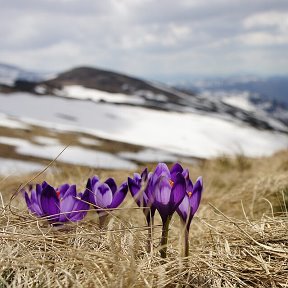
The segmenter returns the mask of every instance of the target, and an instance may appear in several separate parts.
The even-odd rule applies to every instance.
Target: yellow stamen
[[[192,195],[192,192],[190,191],[188,192],[187,192],[189,199]]]
[[[169,183],[172,188],[174,186],[174,182],[170,179],[169,178]]]

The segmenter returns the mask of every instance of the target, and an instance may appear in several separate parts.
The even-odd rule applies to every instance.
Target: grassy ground
[[[177,214],[173,217],[169,233],[168,259],[164,260],[159,257],[160,218],[157,214],[154,230],[154,248],[151,254],[146,253],[146,239],[147,233],[143,214],[134,203],[129,194],[121,208],[111,214],[106,229],[99,229],[97,215],[92,209],[83,221],[77,224],[72,223],[59,228],[49,227],[45,221],[36,219],[28,213],[20,194],[8,205],[10,197],[21,184],[31,181],[35,176],[12,177],[0,180],[0,189],[3,201],[0,217],[1,232],[0,245],[0,287],[122,287],[288,287],[288,220],[287,216],[288,196],[288,151],[283,151],[271,157],[256,159],[251,159],[239,156],[234,159],[223,157],[188,166],[193,180],[202,174],[205,189],[199,210],[191,225],[190,244],[190,257],[182,258],[182,248],[183,238],[181,226]],[[84,188],[87,178],[97,173],[102,179],[113,176],[119,184],[133,174],[131,171],[116,171],[96,170],[66,166],[65,169],[52,170],[44,173],[32,180],[33,184],[44,179],[55,186],[65,182],[76,183],[80,189]],[[153,169],[155,165],[149,164],[149,168]]]

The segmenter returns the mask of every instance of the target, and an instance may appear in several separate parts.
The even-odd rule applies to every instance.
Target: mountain
[[[256,111],[261,112],[274,119],[277,119],[288,127],[288,76],[261,77],[249,76],[241,76],[235,77],[219,78],[214,78],[200,79],[189,82],[179,84],[174,86],[185,91],[197,91],[197,95],[206,98],[213,99],[217,102],[223,102],[229,105],[234,106],[249,111]]]
[[[182,84],[176,86],[199,92],[204,91],[227,91],[231,92],[236,91],[249,91],[253,95],[258,95],[262,100],[271,101],[276,101],[280,103],[288,105],[288,76],[283,76],[261,77],[251,76],[247,75],[247,76],[236,76],[224,78],[214,78],[200,79]]]
[[[0,84],[0,96],[1,104],[0,111],[4,116],[4,122],[18,127],[22,124],[14,121],[24,121],[26,125],[35,125],[57,130],[79,132],[114,141],[136,145],[150,149],[156,149],[177,155],[202,158],[212,157],[222,154],[230,154],[241,153],[251,156],[268,155],[280,149],[288,147],[288,124],[281,118],[274,114],[276,110],[267,109],[269,101],[250,101],[250,94],[240,93],[236,94],[221,91],[217,94],[207,90],[196,93],[192,90],[188,91],[182,87],[175,88],[159,83],[147,81],[119,73],[88,67],[79,67],[64,72],[46,80],[24,79],[16,78],[10,86]],[[138,157],[147,157],[147,152],[140,151]],[[153,158],[160,153],[155,151],[148,157]],[[125,157],[137,157],[134,155],[125,153]],[[54,151],[59,151],[60,148],[53,146]],[[33,146],[32,150],[36,153],[37,149]],[[3,139],[6,144],[8,139]],[[91,157],[86,157],[89,162]]]
[[[6,64],[1,64],[0,62],[0,84],[8,86],[15,86],[14,85],[16,81],[37,82],[42,81],[44,77],[41,74],[24,70],[15,66]]]
[[[209,95],[205,98],[201,93],[195,94],[192,89],[173,88],[167,85],[143,80],[119,73],[88,67],[79,67],[59,74],[53,78],[45,81],[35,81],[37,77],[24,78],[19,77],[15,80],[13,88],[9,87],[14,91],[24,91],[40,95],[51,95],[63,97],[89,100],[131,105],[166,111],[202,113],[208,113],[217,117],[226,118],[243,122],[260,129],[283,131],[287,130],[288,123],[286,116],[277,117],[278,106],[270,112],[265,105],[261,107],[253,104],[255,109],[250,110],[244,109],[240,106],[235,105],[230,101],[224,101],[220,98],[213,95]],[[283,110],[280,115],[284,114]],[[31,75],[27,72],[26,75]]]

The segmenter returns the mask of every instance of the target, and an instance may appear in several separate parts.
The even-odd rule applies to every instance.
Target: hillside
[[[86,99],[98,102],[101,101],[120,104],[125,104],[153,109],[168,111],[208,114],[214,117],[228,118],[234,121],[242,122],[258,129],[273,130],[287,132],[286,114],[283,121],[281,117],[277,116],[276,110],[270,111],[254,103],[255,107],[250,111],[240,106],[235,105],[230,101],[225,101],[216,97],[203,97],[195,93],[190,89],[185,90],[174,88],[164,84],[144,80],[118,73],[90,67],[78,67],[58,74],[53,76],[50,75],[48,80],[42,81],[40,77],[31,78],[20,73],[22,71],[19,67],[18,74],[14,72],[15,75],[23,75],[20,77],[12,77],[8,86],[5,82],[2,85],[0,80],[0,92],[27,92],[39,95],[52,95],[77,99]],[[25,75],[30,75],[27,71]]]
[[[78,165],[82,167],[132,169],[143,163],[162,161],[172,162],[183,161],[188,163],[221,155],[244,155],[254,157],[268,156],[277,151],[288,147],[287,126],[271,114],[252,103],[245,107],[245,97],[242,97],[242,106],[236,105],[232,94],[225,99],[187,93],[162,84],[150,82],[119,73],[86,67],[72,69],[44,80],[33,81],[28,77],[13,77],[22,70],[14,68],[14,74],[9,85],[5,84],[0,85],[0,164],[9,175],[7,167],[18,167],[26,171],[36,171],[48,163],[67,147],[57,161],[63,164]],[[7,73],[8,79],[12,74]]]

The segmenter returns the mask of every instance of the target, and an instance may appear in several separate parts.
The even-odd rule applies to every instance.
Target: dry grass
[[[112,213],[106,230],[99,230],[96,212],[91,210],[83,222],[76,224],[72,223],[60,228],[49,227],[45,221],[37,219],[28,214],[20,196],[15,199],[9,209],[7,204],[11,191],[32,177],[3,179],[0,183],[0,190],[4,198],[0,215],[1,234],[0,250],[0,287],[184,287],[288,287],[288,224],[286,200],[288,188],[288,150],[269,158],[249,159],[239,156],[234,159],[222,157],[189,167],[193,181],[199,175],[203,175],[205,188],[202,204],[196,218],[192,221],[190,240],[190,257],[185,259],[181,255],[182,240],[181,226],[178,218],[175,214],[171,225],[167,260],[162,260],[159,256],[159,248],[160,218],[156,219],[154,235],[154,249],[152,254],[146,254],[145,247],[146,234],[143,215],[129,196],[119,210]],[[45,176],[41,175],[35,182],[41,181],[44,177],[53,184],[57,185],[64,181],[77,183],[80,187],[84,187],[87,178],[95,173],[102,177],[114,176],[119,184],[132,172],[124,171],[104,171],[79,168],[66,168],[62,171],[54,172]]]

